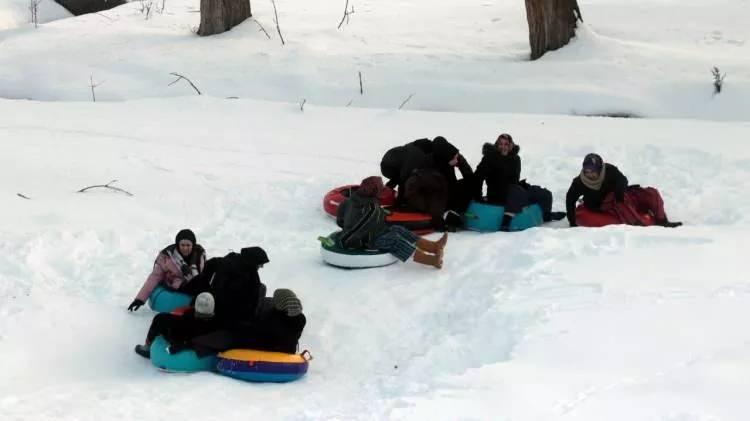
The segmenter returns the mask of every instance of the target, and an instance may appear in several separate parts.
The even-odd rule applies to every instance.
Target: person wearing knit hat
[[[443,235],[438,241],[431,241],[420,237],[401,226],[395,225],[388,225],[385,220],[385,211],[380,205],[378,195],[382,187],[382,179],[378,176],[365,178],[358,189],[351,194],[349,198],[339,205],[337,216],[337,223],[342,229],[338,236],[338,240],[345,248],[360,249],[377,249],[389,252],[404,262],[413,256],[414,261],[423,264],[441,268],[443,262],[444,248],[447,242],[447,234]]]
[[[580,172],[572,181],[566,196],[566,207],[568,220],[571,227],[577,226],[576,217],[576,204],[579,198],[583,195],[583,205],[588,209],[595,212],[611,212],[621,219],[621,223],[642,225],[644,222],[639,215],[643,212],[652,214],[657,225],[668,227],[680,226],[681,222],[671,222],[667,219],[660,194],[657,190],[651,187],[629,186],[627,177],[616,166],[604,161],[601,156],[595,153],[589,153],[584,157]],[[630,215],[627,219],[623,215]]]
[[[206,261],[206,254],[204,248],[197,242],[195,234],[190,229],[184,229],[179,231],[175,237],[175,242],[161,250],[154,262],[152,271],[137,294],[134,300],[128,307],[128,311],[137,311],[148,299],[157,286],[161,286],[171,290],[178,290],[193,295],[200,291],[192,292],[188,285],[203,271]]]
[[[273,304],[275,309],[284,313],[290,317],[294,317],[302,313],[303,309],[301,302],[294,292],[292,290],[280,288],[275,290],[273,296]]]

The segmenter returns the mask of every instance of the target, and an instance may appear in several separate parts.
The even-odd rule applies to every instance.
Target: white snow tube
[[[397,262],[398,260],[395,256],[387,252],[379,250],[371,250],[349,249],[343,248],[336,240],[335,244],[321,242],[321,255],[324,262],[335,267],[357,269],[387,266]],[[335,233],[329,236],[335,238]]]

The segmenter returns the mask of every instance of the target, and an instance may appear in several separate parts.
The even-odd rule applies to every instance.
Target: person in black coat
[[[487,190],[486,201],[492,204],[505,205],[510,187],[519,185],[521,170],[521,160],[519,156],[520,147],[514,144],[510,135],[501,134],[494,145],[490,143],[484,143],[482,150],[483,157],[476,169],[475,176],[476,181],[473,195],[475,200],[482,200],[482,191],[483,183],[487,182]],[[521,211],[518,208],[515,212]]]
[[[602,204],[608,194],[612,193],[615,203],[622,203],[628,186],[628,180],[616,166],[604,162],[598,154],[590,153],[584,158],[581,173],[573,179],[566,196],[566,207],[569,224],[573,227],[577,226],[575,210],[578,199],[583,196],[583,205],[590,210],[601,213]]]
[[[381,173],[387,179],[386,186],[392,189],[396,189],[399,193],[403,194],[406,181],[415,169],[424,168],[431,165],[432,141],[423,137],[405,145],[392,148],[386,152],[381,161]]]
[[[196,297],[194,305],[181,314],[165,313],[160,313],[155,316],[149,328],[144,345],[136,345],[135,352],[145,358],[150,358],[150,348],[152,343],[158,336],[162,336],[169,344],[168,353],[173,354],[191,347],[190,342],[193,338],[216,331],[220,326],[214,317],[215,303],[214,297],[209,292],[203,292]]]

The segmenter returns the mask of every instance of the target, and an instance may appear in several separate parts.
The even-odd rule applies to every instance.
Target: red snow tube
[[[583,227],[601,227],[609,225],[613,225],[622,224],[618,217],[610,213],[592,211],[580,204],[576,209],[576,224]],[[650,213],[641,213],[642,217],[648,222],[646,226],[654,225],[654,219]]]
[[[432,219],[429,215],[423,213],[401,210],[397,210],[389,209],[390,214],[386,216],[386,220],[389,224],[400,225],[418,234],[427,234],[435,231],[431,223]],[[346,185],[332,190],[325,195],[323,201],[323,207],[325,211],[329,216],[336,217],[339,205],[357,189],[359,185]],[[386,207],[392,207],[395,203],[395,191],[389,188],[384,189],[379,198],[381,206]]]

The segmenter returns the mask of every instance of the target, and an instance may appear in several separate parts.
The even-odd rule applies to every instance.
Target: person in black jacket
[[[663,201],[659,192],[653,187],[642,188],[638,185],[629,186],[627,177],[622,174],[616,166],[604,162],[600,155],[589,153],[584,159],[581,172],[572,182],[566,197],[566,204],[569,222],[572,227],[577,226],[575,211],[577,200],[583,195],[583,204],[586,208],[595,212],[604,212],[603,205],[615,212],[622,223],[641,225],[645,222],[640,215],[649,213],[656,225],[672,228],[682,226],[681,222],[669,221],[664,210]]]
[[[566,196],[566,207],[569,224],[573,227],[577,226],[575,210],[578,199],[583,195],[583,204],[587,209],[597,212],[602,212],[602,204],[608,194],[612,193],[615,203],[622,203],[628,186],[628,179],[619,170],[616,166],[604,162],[600,156],[594,153],[588,153],[583,161],[581,173],[573,179]]]
[[[217,330],[220,326],[214,318],[215,302],[214,298],[209,292],[203,292],[196,297],[194,305],[181,314],[160,313],[155,316],[151,324],[144,344],[136,345],[135,352],[145,358],[150,358],[150,347],[155,338],[162,335],[169,344],[168,353],[173,354],[190,347],[190,341],[194,338]]]
[[[440,268],[442,267],[444,248],[447,242],[447,233],[439,240],[434,242],[420,237],[403,227],[395,225],[388,225],[385,221],[385,210],[380,206],[378,198],[380,193],[384,187],[380,176],[372,176],[364,179],[357,190],[339,206],[337,217],[337,223],[342,229],[337,236],[343,247],[359,249],[377,249],[387,251],[403,261],[408,260],[412,255],[415,262]]]
[[[381,173],[387,180],[386,186],[392,189],[396,189],[399,193],[403,194],[406,181],[415,169],[423,168],[430,165],[432,150],[432,141],[423,137],[405,145],[392,148],[386,152],[381,161]]]

